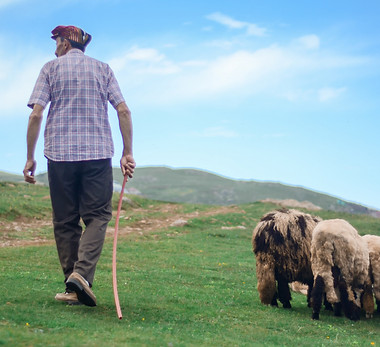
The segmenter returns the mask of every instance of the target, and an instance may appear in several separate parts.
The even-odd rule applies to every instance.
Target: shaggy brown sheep
[[[361,294],[368,276],[369,260],[369,251],[366,243],[356,230],[347,221],[340,219],[321,221],[313,231],[311,245],[311,265],[314,276],[314,284],[311,296],[311,305],[313,309],[312,319],[319,319],[319,315],[322,302],[323,293],[326,293],[326,298],[329,303],[334,305],[335,313],[336,316],[340,315],[342,307],[345,314],[349,319],[354,320],[360,319],[361,306],[360,301]]]
[[[374,306],[374,301],[373,296],[375,296],[377,308],[377,312],[380,312],[380,237],[373,235],[365,235],[362,237],[366,242],[368,247],[369,253],[369,259],[370,263],[368,277],[364,290],[362,301],[362,305],[366,312],[366,318],[373,318]]]
[[[273,211],[268,213],[263,216],[253,232],[252,240],[253,250],[256,256],[256,270],[258,285],[259,296],[262,303],[266,305],[278,306],[277,297],[285,308],[291,308],[291,295],[288,284],[296,280],[309,286],[308,295],[309,300],[313,281],[313,276],[311,268],[310,255],[310,249],[312,230],[323,219],[292,209],[285,209]]]

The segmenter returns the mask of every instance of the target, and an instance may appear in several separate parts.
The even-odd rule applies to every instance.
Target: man
[[[91,35],[74,26],[57,26],[52,32],[52,37],[56,42],[56,59],[44,65],[38,78],[28,104],[32,111],[29,119],[27,135],[27,161],[23,171],[26,182],[35,184],[34,174],[36,169],[34,154],[42,120],[44,108],[51,102],[46,122],[44,154],[48,161],[48,174],[53,214],[54,231],[58,254],[65,278],[66,292],[55,295],[56,300],[74,304],[81,303],[90,306],[96,306],[96,298],[91,289],[94,279],[95,268],[100,256],[104,241],[107,225],[112,217],[112,202],[113,182],[111,160],[114,154],[114,150],[107,110],[108,100],[117,111],[124,148],[120,162],[123,174],[132,177],[136,165],[132,153],[132,128],[131,113],[124,100],[117,81],[110,67],[106,64],[84,55],[85,48],[91,40]],[[81,217],[86,228],[82,234]]]

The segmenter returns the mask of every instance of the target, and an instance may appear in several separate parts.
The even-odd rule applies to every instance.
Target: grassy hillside
[[[93,289],[98,301],[98,307],[70,306],[54,301],[54,295],[64,289],[63,278],[54,244],[36,247],[0,247],[0,254],[0,345],[21,347],[25,346],[139,346],[311,346],[378,346],[380,342],[378,331],[380,313],[376,312],[373,319],[367,320],[363,311],[361,321],[352,322],[344,317],[334,317],[331,312],[322,311],[320,321],[311,321],[311,309],[307,307],[305,296],[293,292],[292,310],[262,306],[258,297],[254,255],[251,248],[252,231],[260,217],[274,207],[270,204],[258,203],[239,205],[228,213],[212,214],[212,207],[204,205],[172,204],[131,196],[133,204],[122,204],[128,219],[121,219],[121,228],[139,225],[141,230],[118,236],[118,288],[123,320],[118,320],[114,305],[112,283],[112,238],[107,238],[97,269]],[[49,201],[44,198],[49,188],[22,184],[0,185],[1,202],[5,196],[18,214],[15,220],[35,220],[42,217],[40,211],[48,213]],[[366,216],[325,211],[315,211],[323,218],[344,218],[356,227],[361,234],[369,233],[380,235],[380,220]],[[148,231],[148,227],[153,220],[168,218],[172,208],[179,212],[193,215],[186,227],[166,227]],[[7,238],[12,237],[16,223],[11,216],[0,212],[0,229],[8,227]],[[247,228],[227,230],[221,227],[243,225]],[[115,194],[114,203],[119,197]],[[45,229],[42,236],[48,235]]]
[[[354,213],[371,214],[371,210],[363,206],[341,200],[337,198],[300,187],[285,185],[280,183],[238,180],[234,180],[222,177],[205,171],[190,169],[173,169],[165,167],[147,167],[143,168],[137,168],[134,178],[128,182],[127,188],[137,188],[144,196],[154,199],[167,201],[208,204],[223,205],[239,204],[253,202],[267,198],[278,199],[293,199],[299,201],[309,201],[322,208],[328,210]],[[114,179],[119,182],[122,182],[123,178],[119,168],[114,168]]]
[[[136,169],[134,177],[127,183],[127,189],[134,188],[141,192],[143,196],[151,199],[174,202],[219,205],[226,205],[248,203],[269,198],[276,199],[293,199],[301,202],[308,201],[326,210],[365,214],[375,216],[380,216],[380,212],[372,210],[361,205],[345,201],[341,199],[300,187],[285,185],[280,183],[239,180],[230,179],[201,170],[187,169],[173,169],[166,167],[143,167]],[[20,175],[14,175],[6,174],[3,180],[19,182],[24,178]],[[114,168],[114,179],[121,184],[123,179],[120,168]],[[37,181],[48,185],[47,172],[36,176]],[[3,178],[0,172],[0,181]]]

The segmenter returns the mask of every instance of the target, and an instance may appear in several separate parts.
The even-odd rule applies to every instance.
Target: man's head
[[[84,52],[86,47],[90,43],[92,36],[81,29],[77,27],[73,26],[57,26],[52,32],[52,39],[56,40],[56,49],[55,56],[59,57],[66,54],[70,49],[74,48],[78,48]]]

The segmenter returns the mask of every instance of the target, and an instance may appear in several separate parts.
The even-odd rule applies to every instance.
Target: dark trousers
[[[57,162],[48,160],[48,174],[53,214],[53,221],[56,244],[59,258],[66,281],[73,271],[80,273],[92,286],[97,262],[100,257],[105,237],[107,226],[112,217],[112,205],[113,181],[111,159],[96,160],[75,162]],[[83,234],[80,218],[82,218],[85,228]]]

